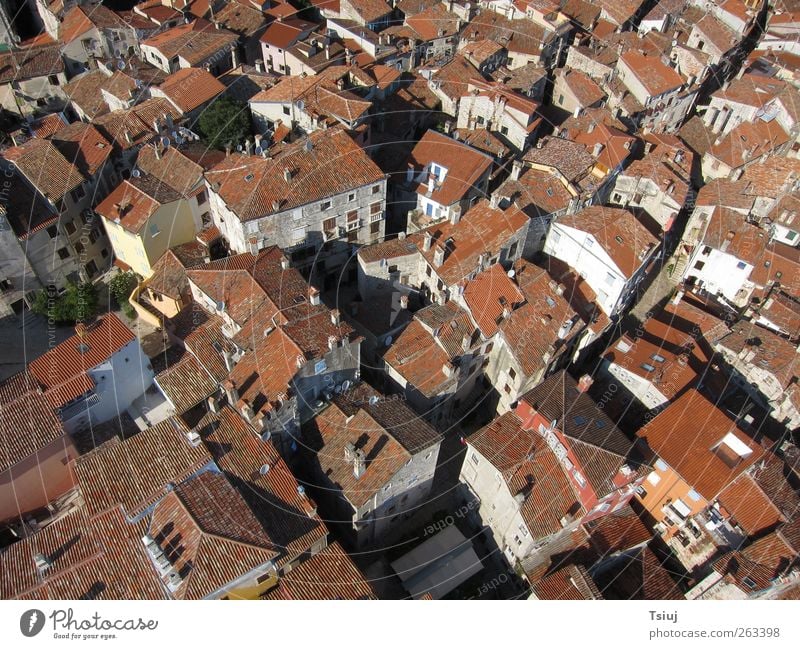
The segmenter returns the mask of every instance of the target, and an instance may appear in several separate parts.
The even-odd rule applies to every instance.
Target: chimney
[[[355,478],[358,479],[363,475],[366,469],[366,459],[364,451],[360,449],[355,451],[353,461],[353,473]]]
[[[232,371],[234,366],[233,357],[231,351],[227,349],[223,349],[222,353],[222,357],[228,372]]]
[[[401,295],[400,298],[400,308],[403,309],[407,309],[408,307],[408,296],[406,295]]]
[[[331,45],[327,44],[325,46],[325,54],[326,60],[330,60],[331,53],[330,52],[330,46]]]
[[[257,148],[261,147],[261,144],[263,137],[261,134],[257,134],[254,136],[255,146],[256,150]]]
[[[48,570],[52,565],[50,559],[41,553],[36,553],[33,557],[35,566],[40,574],[42,574]]]
[[[590,122],[587,128],[587,133],[591,134],[594,130],[595,128],[595,124],[592,120],[592,122]]]
[[[248,137],[245,142],[245,151],[248,156],[252,155],[253,149],[253,143]]]
[[[678,291],[677,291],[672,301],[673,306],[674,305],[678,305],[682,299],[684,295],[684,291],[680,290]]]
[[[232,69],[236,69],[238,66],[238,52],[236,47],[235,45],[231,47],[231,55]]]
[[[346,462],[352,462],[354,458],[356,449],[352,442],[348,442],[344,447],[344,458]]]
[[[332,335],[331,334],[328,338],[328,344],[329,350],[332,350],[336,348],[338,340],[337,340],[336,336]]]
[[[255,417],[255,413],[251,405],[245,400],[241,400],[241,413],[244,418],[249,422]]]
[[[459,223],[461,216],[461,209],[460,205],[456,205],[451,209],[450,220],[451,225],[455,225]]]
[[[239,400],[239,394],[234,382],[228,379],[221,384],[226,394],[229,405],[235,405]]]
[[[75,326],[75,331],[78,337],[83,341],[87,333],[87,329],[85,324],[81,322],[77,322]]]
[[[226,157],[230,157],[232,148],[232,146],[230,142],[225,145],[225,151]]]
[[[465,334],[462,339],[462,349],[465,353],[466,352],[470,349],[471,345],[471,338],[469,335]]]
[[[430,249],[432,244],[432,234],[428,231],[427,230],[424,234],[423,247],[423,251],[427,253]]]
[[[577,388],[580,393],[585,393],[589,390],[593,383],[593,380],[589,374],[585,374],[580,377],[577,386]]]
[[[291,181],[292,175],[291,171],[287,168],[284,168],[283,173],[284,179],[287,184]]]
[[[130,144],[133,142],[132,137],[130,131],[126,130],[124,132],[124,137],[127,143]]]
[[[309,287],[309,301],[312,306],[318,306],[320,303],[320,291],[314,287]]]
[[[523,165],[522,161],[518,160],[513,160],[512,167],[511,176],[513,180],[519,180],[522,173]]]
[[[331,323],[335,326],[339,326],[341,317],[340,311],[337,309],[331,309],[330,315]]]
[[[490,207],[493,209],[498,209],[501,198],[499,194],[496,192],[491,196],[490,201]]]
[[[439,267],[443,263],[445,256],[445,249],[441,245],[437,245],[434,251],[434,259],[433,263],[435,267]]]
[[[282,270],[285,270],[289,269],[290,263],[288,258],[284,255],[280,257],[280,262]]]
[[[207,402],[208,410],[213,413],[219,413],[219,403],[217,398],[214,394],[208,397]]]
[[[601,153],[604,147],[603,143],[598,142],[594,144],[592,154],[595,158],[596,157]]]
[[[448,377],[452,377],[456,368],[453,365],[450,361],[446,361],[442,367],[442,372]]]

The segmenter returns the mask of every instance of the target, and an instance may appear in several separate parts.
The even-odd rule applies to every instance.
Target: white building
[[[597,295],[598,304],[609,317],[617,316],[629,303],[634,296],[636,288],[643,279],[652,260],[656,258],[660,243],[632,213],[622,209],[596,206],[590,206],[577,213],[564,216],[552,223],[545,243],[544,252],[566,263],[584,278]]]
[[[212,219],[232,250],[238,252],[255,252],[269,245],[279,245],[294,263],[308,272],[312,271],[338,282],[338,274],[350,258],[351,245],[372,243],[383,239],[386,204],[386,180],[384,174],[347,133],[340,129],[316,132],[286,148],[273,158],[241,154],[231,155],[206,173]]]
[[[104,316],[91,325],[76,324],[76,334],[29,364],[29,370],[57,410],[66,430],[71,434],[108,421],[124,412],[135,400],[144,394],[153,383],[153,369],[136,336],[112,313]]]

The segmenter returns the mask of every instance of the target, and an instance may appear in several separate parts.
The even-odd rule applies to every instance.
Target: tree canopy
[[[228,97],[222,97],[206,108],[200,116],[197,123],[199,132],[210,148],[223,149],[229,142],[233,147],[242,142],[249,134],[250,126],[247,108],[244,104]]]

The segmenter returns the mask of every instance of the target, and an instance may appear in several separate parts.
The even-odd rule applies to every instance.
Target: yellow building
[[[178,193],[149,174],[141,174],[123,182],[94,209],[102,218],[117,259],[144,278],[151,276],[153,264],[170,248],[194,240],[200,226],[187,201]]]

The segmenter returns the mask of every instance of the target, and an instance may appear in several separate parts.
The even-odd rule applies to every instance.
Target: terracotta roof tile
[[[189,429],[182,420],[172,417],[124,441],[117,438],[76,460],[75,469],[89,516],[93,516],[121,504],[126,516],[133,517],[142,513],[162,496],[168,483],[178,483],[190,476],[209,463],[212,458],[202,445],[193,445],[188,438]]]
[[[411,454],[365,410],[360,409],[350,418],[334,403],[316,416],[315,420],[320,436],[321,446],[317,451],[317,459],[321,470],[335,487],[340,490],[354,508],[361,508],[411,460]],[[347,444],[352,444],[356,451],[363,451],[367,467],[362,475],[356,479],[353,468],[354,460],[345,457]]]
[[[666,462],[707,500],[711,500],[739,475],[765,455],[765,450],[736,425],[733,420],[720,410],[702,394],[693,389],[687,391],[638,431],[637,435],[661,458]],[[744,457],[740,456],[730,444],[747,451]],[[728,435],[732,435],[729,444],[724,441]]]
[[[239,218],[245,221],[313,202],[352,189],[382,180],[385,176],[361,148],[342,130],[326,130],[310,134],[308,140],[312,146],[310,151],[306,150],[305,143],[300,141],[285,148],[271,160],[256,156],[251,157],[232,155],[205,175],[216,191]],[[287,183],[284,173],[286,168],[292,176]]]
[[[29,372],[42,386],[54,406],[59,407],[71,399],[79,396],[95,385],[86,375],[89,370],[106,361],[115,353],[136,339],[132,332],[121,322],[117,316],[112,313],[102,317],[95,323],[85,328],[85,335],[74,335],[50,350],[29,364]],[[50,395],[68,384],[69,389],[56,395]]]
[[[39,391],[35,380],[26,371],[9,377],[0,383],[0,435],[2,439],[2,452],[0,456],[0,470],[4,471],[15,464],[24,460],[57,439],[66,435],[52,407],[47,400]]]
[[[170,100],[184,113],[188,113],[210,101],[225,91],[225,86],[204,69],[188,67],[177,71],[167,77],[159,87],[161,91]]]
[[[498,320],[502,318],[505,309],[511,310],[523,302],[525,297],[517,285],[506,273],[501,264],[495,264],[468,283],[464,290],[463,298],[485,338],[493,336],[498,330]]]
[[[218,384],[208,373],[192,354],[187,354],[178,362],[172,365],[157,375],[155,379],[159,387],[175,407],[177,413],[181,414],[192,408],[212,394],[218,389]]]
[[[3,157],[12,162],[38,190],[54,203],[56,203],[86,180],[81,171],[68,160],[64,156],[53,143],[45,139],[34,138],[19,147],[10,147],[3,152]]]
[[[195,21],[168,29],[142,41],[142,45],[146,45],[157,49],[166,59],[171,59],[175,56],[179,56],[187,61],[192,66],[200,64],[217,52],[228,49],[237,42],[238,36],[232,32],[222,29],[216,29],[212,23],[204,20]]]
[[[377,599],[376,594],[366,577],[356,566],[337,541],[323,550],[304,561],[281,579],[276,587],[262,597],[267,600],[350,600]]]

